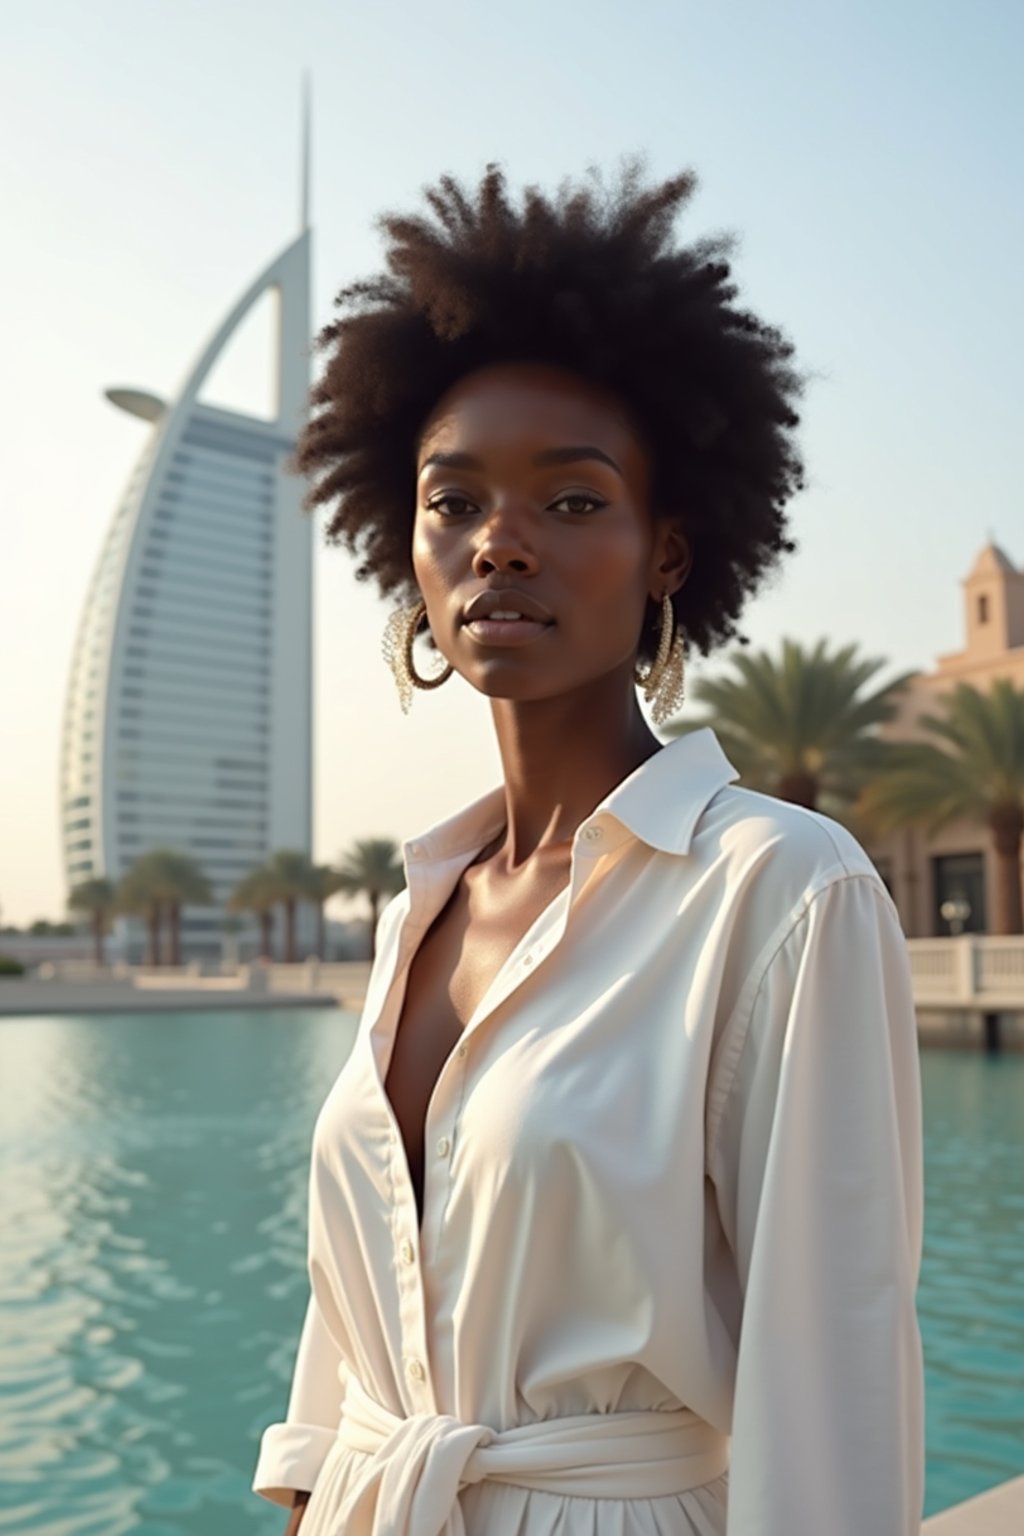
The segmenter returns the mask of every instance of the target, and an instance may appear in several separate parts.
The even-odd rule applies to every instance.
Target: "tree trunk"
[[[811,809],[816,808],[819,787],[817,777],[813,774],[799,769],[781,776],[778,782],[776,793],[778,798]]]
[[[176,901],[171,901],[168,907],[168,916],[170,932],[169,938],[170,950],[170,964],[178,968],[181,964],[180,925],[180,903]]]
[[[1022,838],[1024,834],[1024,811],[1018,803],[994,808],[988,820],[994,837],[996,857],[996,907],[994,931],[999,935],[1018,935],[1024,932],[1020,862]]]
[[[153,902],[150,907],[147,919],[148,937],[147,964],[156,968],[160,963],[160,936],[159,932],[160,918],[159,903]]]
[[[296,901],[294,897],[285,898],[286,938],[286,951],[285,958],[287,963],[295,963],[295,915]]]
[[[264,909],[258,913],[260,929],[260,958],[269,961],[271,957],[272,939],[272,920],[273,914],[271,909]]]
[[[316,953],[321,960],[325,960],[325,924],[324,901],[317,901],[317,926]]]
[[[97,909],[93,913],[94,959],[97,967],[102,968],[105,964],[103,945],[103,912]]]

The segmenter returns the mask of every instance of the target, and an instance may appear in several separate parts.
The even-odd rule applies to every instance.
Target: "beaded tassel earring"
[[[411,607],[399,607],[392,612],[386,623],[382,645],[382,653],[394,676],[403,714],[409,714],[414,688],[429,690],[439,687],[452,675],[453,667],[447,663],[441,673],[425,679],[416,672],[413,659],[413,645],[420,624],[426,613],[426,604],[422,599]]]
[[[666,593],[662,599],[661,625],[657,655],[645,675],[634,669],[634,680],[643,691],[646,699],[652,706],[652,718],[656,724],[662,724],[679,708],[684,696],[684,638],[681,626],[674,634],[674,611],[670,595]]]

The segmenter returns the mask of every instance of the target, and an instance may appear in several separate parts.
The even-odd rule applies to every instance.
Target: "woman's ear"
[[[654,576],[660,578],[663,583],[667,577],[674,584],[669,587],[670,592],[677,591],[688,580],[693,564],[693,547],[684,530],[682,520],[674,517],[658,518],[652,568]]]

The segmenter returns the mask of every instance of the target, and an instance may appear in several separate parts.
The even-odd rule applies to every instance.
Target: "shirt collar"
[[[740,776],[728,759],[711,727],[703,727],[671,741],[611,791],[586,821],[609,813],[640,840],[661,851],[681,855],[688,854],[697,823],[712,798],[723,787]]]
[[[653,848],[678,855],[687,855],[701,814],[719,790],[739,777],[710,727],[702,727],[670,741],[611,790],[581,825],[582,829],[609,815],[630,833]],[[406,865],[442,862],[482,849],[506,825],[505,787],[498,786],[445,820],[402,844]]]

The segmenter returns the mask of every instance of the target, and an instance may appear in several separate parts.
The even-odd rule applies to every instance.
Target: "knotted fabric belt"
[[[416,1414],[402,1418],[383,1408],[349,1375],[338,1434],[347,1446],[370,1457],[347,1477],[336,1529],[352,1536],[465,1536],[458,1494],[461,1489],[486,1479],[556,1494],[611,1498],[650,1498],[685,1492],[720,1476],[728,1466],[729,1439],[688,1410],[623,1412],[560,1417],[499,1432],[446,1415]]]

